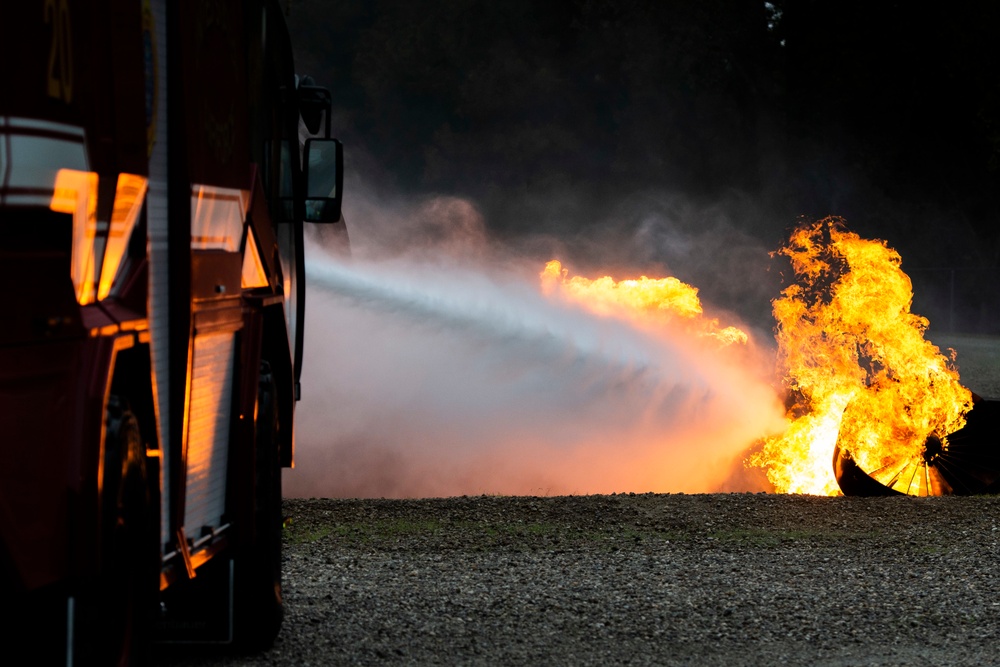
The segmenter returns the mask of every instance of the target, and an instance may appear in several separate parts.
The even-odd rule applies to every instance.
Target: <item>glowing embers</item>
[[[900,493],[935,494],[951,492],[935,473],[946,459],[972,405],[972,393],[961,385],[951,359],[923,337],[928,320],[910,312],[912,293],[910,280],[900,268],[901,257],[883,242],[866,240],[845,230],[841,219],[830,218],[797,228],[788,245],[777,252],[790,258],[795,280],[773,304],[779,360],[789,398],[788,429],[782,436],[766,439],[762,450],[749,459],[751,464],[765,467],[769,478],[779,492],[831,495],[838,493],[838,477],[848,480],[845,494],[858,491],[850,482],[858,473]],[[837,451],[837,475],[831,465]]]
[[[570,277],[559,261],[551,260],[540,274],[543,292],[549,296],[557,295],[567,300],[581,304],[598,315],[617,315],[636,322],[650,324],[672,322],[693,333],[714,338],[724,345],[748,342],[747,334],[736,327],[720,327],[717,319],[704,317],[697,289],[673,277],[628,279],[617,281],[608,276],[592,279],[576,276]]]

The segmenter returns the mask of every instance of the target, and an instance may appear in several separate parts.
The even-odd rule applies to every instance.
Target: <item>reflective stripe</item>
[[[86,151],[84,130],[78,127],[41,120],[7,117],[0,117],[0,197],[0,206],[49,206],[58,171],[63,168],[84,172],[89,171],[89,161]]]
[[[110,294],[133,228],[140,212],[147,186],[146,178],[130,174],[119,174],[111,221],[96,220],[98,175],[90,170],[83,128],[44,120],[8,117],[0,118],[0,206],[22,206],[47,207],[56,212],[73,215],[71,275],[78,302],[85,305]]]
[[[53,212],[72,214],[72,234],[71,275],[78,302],[83,305],[93,302],[95,298],[95,256],[99,249],[95,248],[98,177],[96,173],[71,169],[59,169],[55,175],[49,207]]]
[[[77,126],[40,119],[12,117],[0,117],[0,129],[7,127],[11,129],[33,131],[48,134],[63,134],[72,137],[77,137],[81,143],[84,138],[84,132],[82,128]]]
[[[115,198],[99,280],[98,299],[102,300],[110,294],[112,286],[120,268],[122,259],[141,209],[147,188],[147,178],[136,175],[123,173],[118,176]]]
[[[245,289],[249,288],[266,287],[269,285],[268,277],[265,271],[261,261],[257,245],[256,234],[254,234],[252,228],[248,227],[243,260],[242,269],[241,286]]]
[[[239,250],[243,234],[243,225],[249,200],[249,190],[244,190],[197,184],[192,186],[191,210],[191,245],[193,249],[220,249],[232,252]]]

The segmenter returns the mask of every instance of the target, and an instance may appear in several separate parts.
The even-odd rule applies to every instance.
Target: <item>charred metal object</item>
[[[995,494],[1000,493],[1000,400],[987,400],[973,394],[973,409],[968,413],[966,426],[944,437],[944,441],[934,436],[928,437],[921,457],[890,461],[877,470],[866,471],[854,460],[849,451],[842,449],[838,443],[834,450],[833,463],[835,477],[845,496],[873,496],[906,495],[929,496]]]

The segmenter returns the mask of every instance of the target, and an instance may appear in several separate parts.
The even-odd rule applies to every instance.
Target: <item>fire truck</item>
[[[153,641],[216,642],[252,651],[272,644],[281,624],[281,469],[293,465],[295,404],[300,395],[304,306],[303,230],[306,224],[341,225],[342,146],[330,136],[331,93],[296,76],[282,7],[274,0],[23,0],[0,6],[0,275],[8,297],[0,313],[0,593],[9,620],[0,624],[5,653],[29,652],[33,664],[130,664],[141,659]]]

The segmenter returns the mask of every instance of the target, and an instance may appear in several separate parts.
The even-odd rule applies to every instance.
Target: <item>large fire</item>
[[[550,296],[556,294],[584,306],[597,314],[626,316],[630,319],[655,326],[664,322],[671,322],[694,334],[713,338],[722,344],[747,343],[748,337],[745,332],[734,326],[721,327],[717,318],[705,318],[697,289],[673,277],[655,279],[644,276],[616,281],[609,276],[593,279],[577,276],[570,277],[559,261],[551,260],[540,274],[543,292]]]
[[[795,280],[773,303],[780,375],[788,396],[787,427],[782,434],[767,437],[747,464],[763,468],[777,492],[835,495],[840,492],[832,461],[837,447],[886,488],[915,495],[935,494],[942,487],[930,463],[938,453],[948,452],[948,436],[963,427],[972,405],[972,393],[961,385],[952,359],[923,337],[929,321],[911,312],[912,285],[901,267],[901,256],[881,241],[866,240],[846,230],[840,218],[829,218],[799,227],[779,253],[790,260]],[[667,323],[699,336],[713,338],[724,344],[748,342],[747,334],[736,327],[721,327],[717,319],[704,317],[697,289],[674,278],[641,278],[616,281],[608,276],[596,279],[570,275],[555,259],[540,274],[544,293],[571,300],[601,315],[618,315],[654,327]]]
[[[831,463],[836,445],[846,451],[857,464],[888,488],[915,495],[928,494],[933,483],[926,464],[935,449],[948,449],[948,435],[961,428],[972,405],[971,392],[961,385],[953,361],[923,337],[929,321],[911,312],[912,284],[901,268],[901,257],[883,242],[866,240],[846,230],[838,218],[829,218],[797,228],[788,245],[777,252],[790,260],[796,279],[772,305],[777,323],[778,360],[789,397],[788,428],[783,435],[765,439],[762,451],[751,457],[750,464],[763,467],[778,492],[836,495],[839,491]]]

